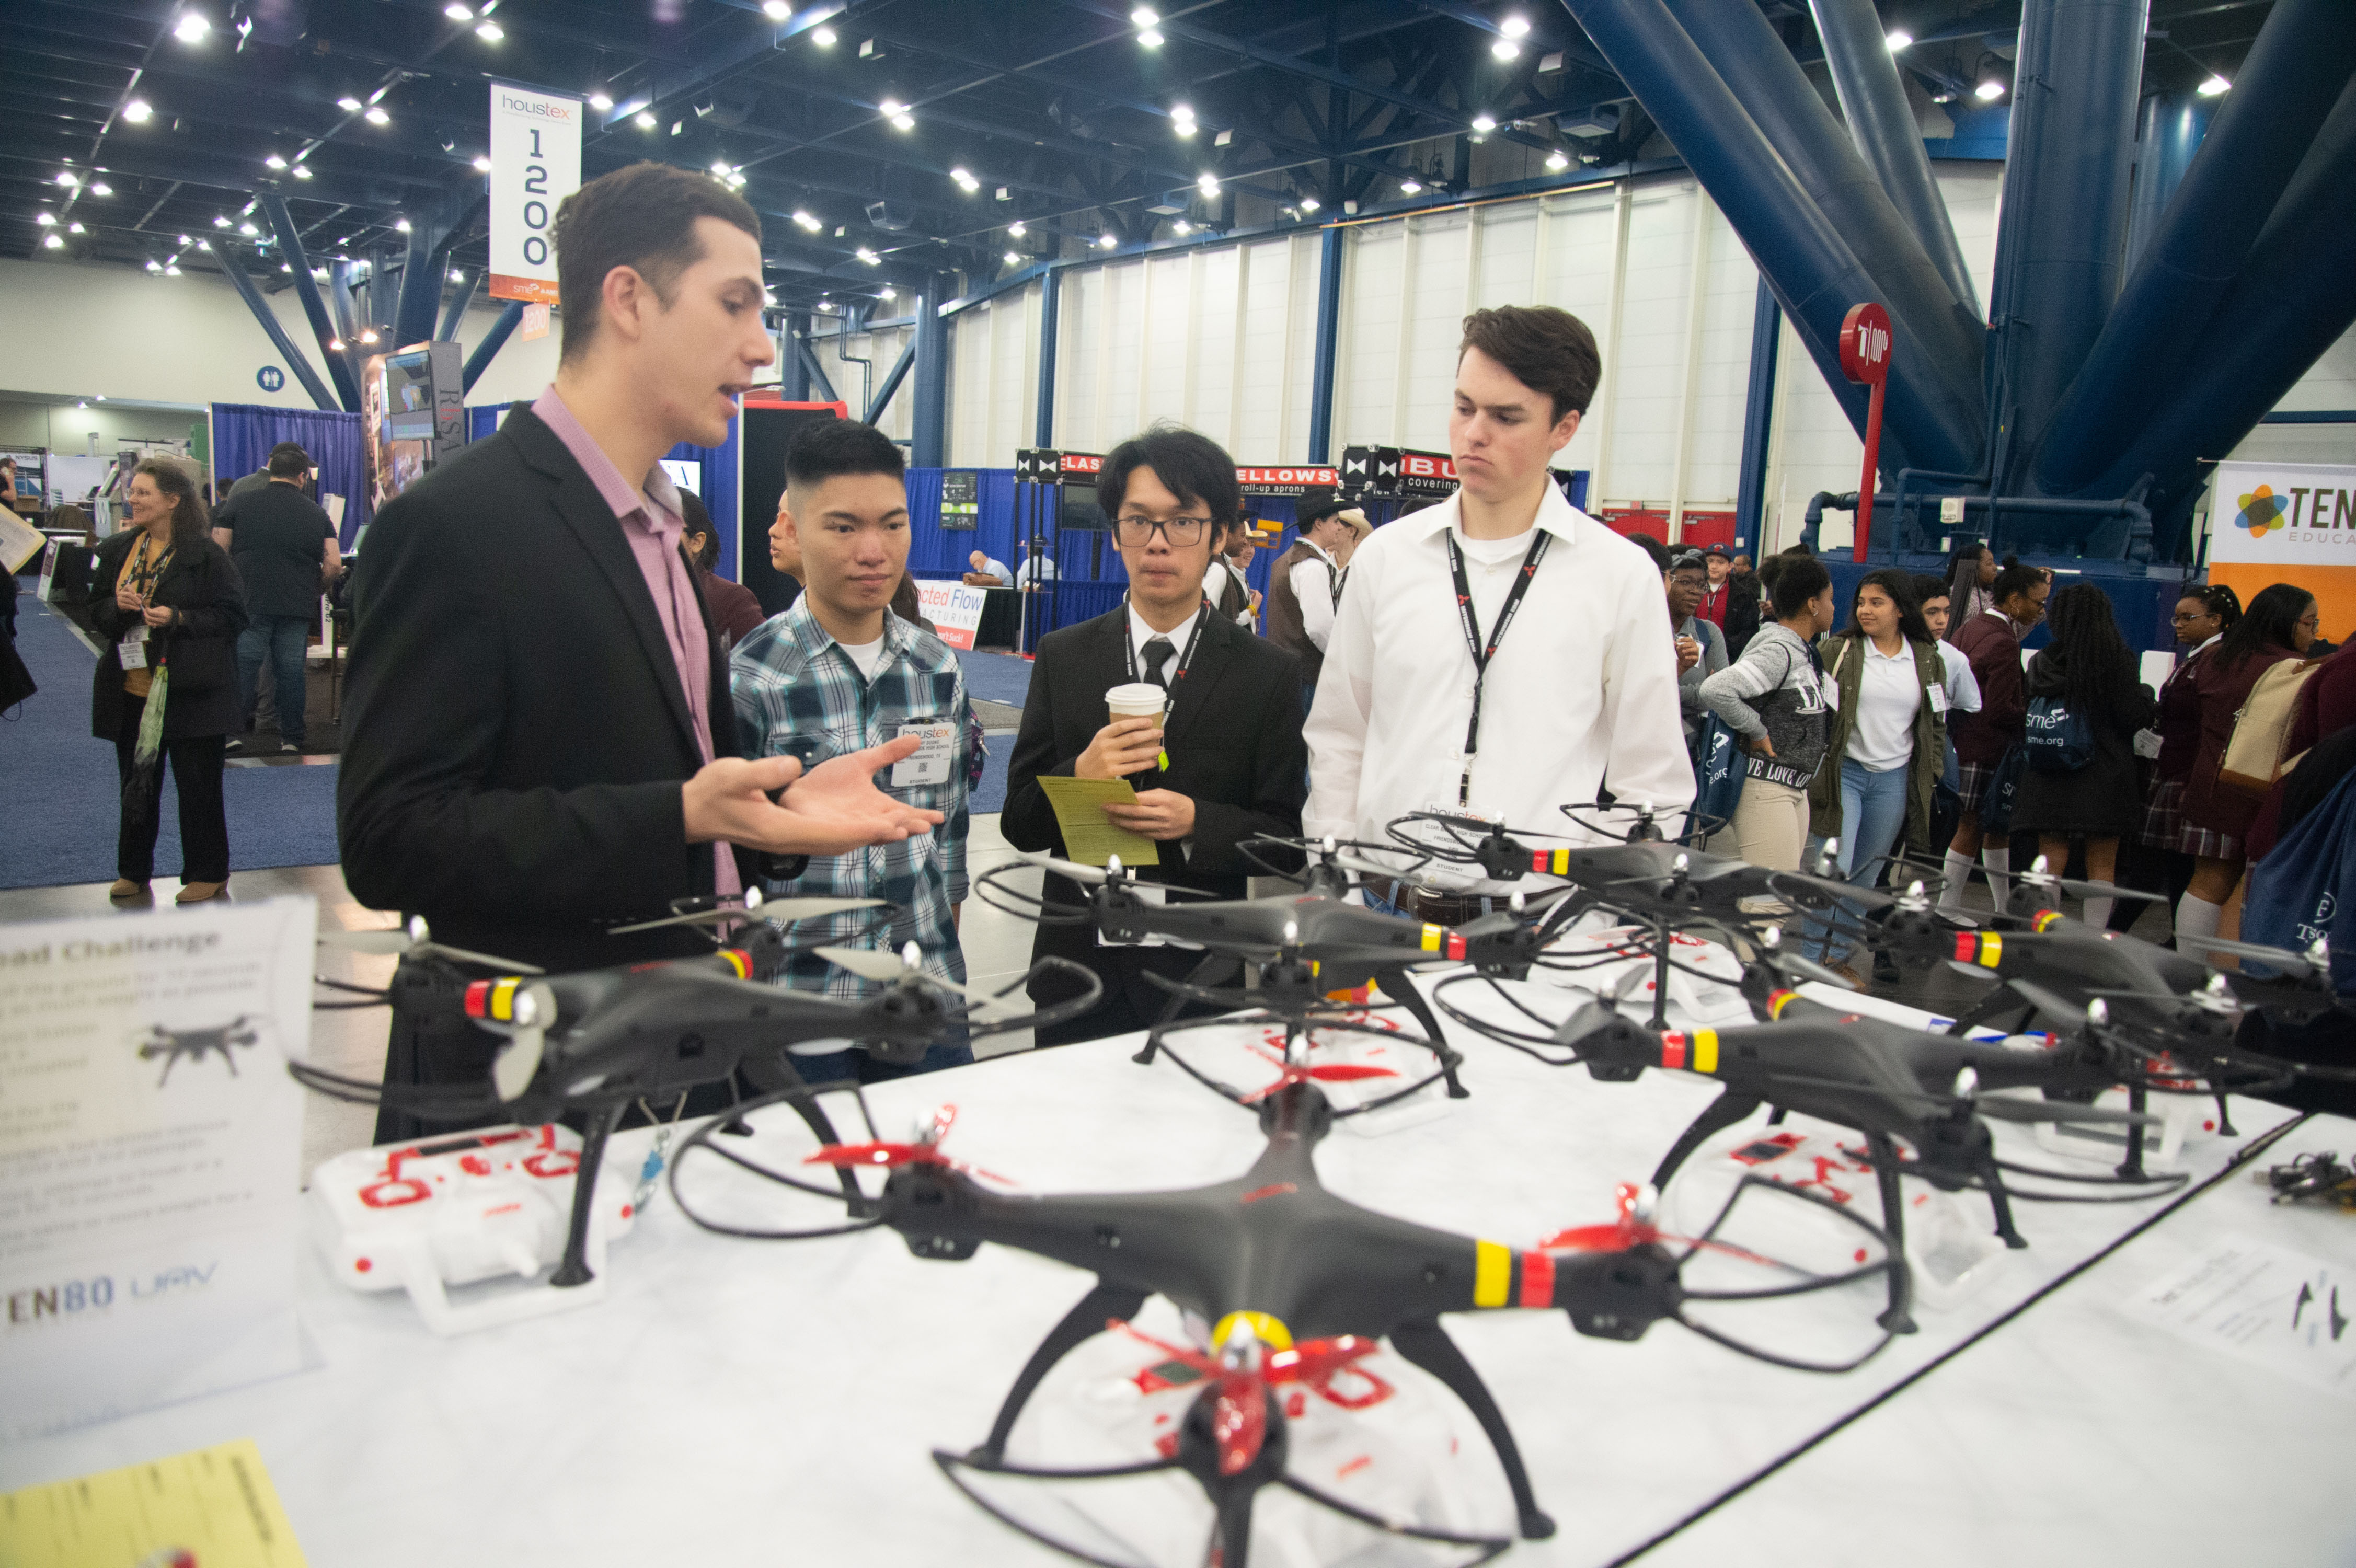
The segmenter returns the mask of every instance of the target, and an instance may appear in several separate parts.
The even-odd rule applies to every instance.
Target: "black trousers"
[[[224,882],[230,875],[230,851],[223,792],[226,736],[220,734],[165,741],[157,766],[167,767],[177,790],[183,849],[182,880],[189,882]],[[153,879],[155,848],[160,823],[161,777],[156,790],[150,794],[144,814],[136,818],[126,805],[122,813],[118,839],[118,877],[143,884]],[[119,780],[129,779],[145,699],[125,694],[122,726],[115,739]]]

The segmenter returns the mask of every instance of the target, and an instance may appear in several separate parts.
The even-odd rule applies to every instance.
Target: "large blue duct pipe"
[[[2313,364],[2356,322],[2356,83],[2349,84],[2272,215],[2258,234],[2247,262],[2181,357],[2186,375],[2128,449],[2084,487],[2092,496],[2123,493],[2145,472],[2158,476],[2149,503],[2155,517],[2175,519],[2205,479],[2209,464],[2226,456]]]
[[[1039,364],[1035,400],[1034,446],[1043,449],[1053,448],[1054,410],[1058,339],[1061,272],[1051,267],[1041,275],[1041,320],[1038,349]]]
[[[2028,0],[2022,13],[1991,316],[1998,335],[1997,494],[2027,494],[2029,461],[2100,333],[2120,285],[2147,0]],[[2023,533],[2022,543],[2058,543],[2061,535]]]
[[[1345,253],[1344,229],[1329,226],[1323,232],[1314,334],[1307,460],[1319,465],[1332,462],[1331,441],[1337,362],[1341,297]]]
[[[509,301],[464,363],[462,368],[462,394],[470,391],[519,325],[525,307],[524,301]]]
[[[1751,336],[1749,378],[1736,500],[1736,543],[1739,549],[1747,548],[1756,560],[1765,559],[1763,526],[1765,475],[1772,427],[1773,394],[1783,314],[1763,277],[1757,286]]]
[[[1810,0],[1813,13],[1850,137],[1954,298],[1977,319],[1977,297],[1924,149],[1922,136],[1873,0]]]
[[[1985,332],[1976,308],[1959,302],[1887,193],[1753,0],[1666,0],[1671,13],[1873,279],[1878,297],[1890,313],[1902,352],[1925,358],[1947,386],[1944,417],[1976,432],[1985,427],[1985,398],[1980,379]]]
[[[910,465],[916,467],[939,467],[945,464],[948,386],[948,331],[940,312],[944,293],[942,274],[928,272],[919,294],[913,344],[915,354]]]
[[[2130,280],[2191,165],[2214,115],[2218,101],[2194,93],[2155,93],[2144,99],[2139,112],[2135,187],[2129,222],[2126,260]]]
[[[1564,0],[1565,5],[1673,143],[1740,236],[1855,428],[1863,431],[1867,401],[1865,389],[1848,384],[1838,367],[1837,340],[1842,320],[1851,304],[1880,297],[1872,278],[1660,0]],[[1922,356],[1901,344],[1894,356],[1886,400],[1881,463],[1888,468],[1967,470],[1977,466],[1984,444],[1977,423],[1953,416],[1944,382]]]
[[[2356,5],[2350,0],[2278,0],[2180,187],[2043,440],[2036,467],[2040,488],[2051,493],[2075,493],[2137,437],[2161,407],[2181,396],[2181,379],[2197,362],[2187,356],[2193,338],[2223,297],[2356,69]]]

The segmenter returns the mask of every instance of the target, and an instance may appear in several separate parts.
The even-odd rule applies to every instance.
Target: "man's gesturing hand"
[[[913,736],[830,760],[803,776],[799,761],[787,757],[750,762],[723,758],[706,765],[681,786],[686,839],[692,844],[718,840],[770,853],[828,856],[866,846],[898,841],[943,822],[943,814],[907,806],[883,794],[873,784],[873,773],[915,753],[921,741]],[[776,805],[767,796],[781,788],[787,792]]]

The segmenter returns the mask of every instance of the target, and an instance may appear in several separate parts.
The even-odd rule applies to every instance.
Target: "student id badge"
[[[144,625],[126,635],[118,645],[118,656],[121,667],[127,671],[147,668],[149,664],[147,643],[148,628]]]
[[[957,722],[951,721],[902,723],[896,730],[895,740],[915,736],[920,741],[918,751],[893,766],[890,783],[894,788],[948,783],[950,775],[958,730]]]
[[[1931,686],[1924,689],[1933,713],[1944,716],[1949,709],[1949,701],[1947,693],[1944,686]]]

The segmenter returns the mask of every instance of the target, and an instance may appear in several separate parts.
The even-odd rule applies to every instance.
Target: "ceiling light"
[[[275,170],[284,170],[289,166],[287,161],[284,156],[273,153],[265,159],[266,166]]]
[[[250,221],[241,222],[238,227],[241,234],[250,238],[257,236],[259,232],[258,229]]]
[[[1011,236],[1017,238],[1023,237],[1027,232],[1027,228],[1024,222],[1018,220],[1010,225],[1008,231]]]
[[[869,247],[860,247],[855,253],[858,260],[866,264],[873,266],[880,264],[880,256]]]
[[[1133,24],[1141,28],[1150,28],[1157,26],[1161,18],[1155,11],[1149,7],[1141,5],[1132,11],[1130,18]]]
[[[311,275],[315,281],[326,282],[328,276],[327,269],[323,266],[316,266],[311,269]]]
[[[1549,152],[1543,166],[1549,172],[1560,172],[1568,167],[1569,160],[1565,153],[1558,149]]]
[[[209,252],[210,249],[209,240],[198,240],[196,243],[197,249]]]
[[[470,5],[455,2],[444,6],[444,14],[450,19],[461,23],[472,21],[475,16]]]
[[[46,210],[42,210],[37,213],[36,222],[43,227],[48,227],[54,225],[58,220],[52,212]]]
[[[227,217],[216,215],[212,222],[217,229],[228,229],[230,225],[230,220]]]
[[[609,112],[614,108],[613,100],[605,92],[600,91],[592,92],[587,99],[589,106],[594,110],[601,113]]]
[[[838,41],[837,35],[831,27],[821,26],[812,31],[811,37],[814,44],[820,48],[830,48]]]
[[[1895,52],[1902,50],[1911,46],[1914,40],[1912,35],[1901,29],[1893,29],[1886,37],[1886,43],[1890,51]]]
[[[1156,29],[1149,27],[1140,33],[1139,40],[1141,45],[1149,48],[1159,48],[1165,41],[1163,35]]]
[[[56,177],[56,183],[61,187],[73,187],[80,186],[80,178],[70,170],[62,170]]]
[[[89,194],[102,197],[112,196],[112,187],[102,180],[95,183],[89,187]]]
[[[805,210],[798,209],[791,214],[794,222],[806,230],[814,233],[819,231],[822,226],[819,221]]]
[[[152,107],[143,100],[134,99],[124,105],[123,112],[123,118],[133,123],[144,123],[152,116]]]
[[[167,263],[164,270],[166,275],[177,277],[181,275],[181,271],[176,263]]]
[[[63,239],[54,233],[44,236],[43,242],[44,247],[49,249],[62,249],[64,244]]]
[[[357,97],[346,95],[337,100],[337,107],[348,113],[359,112],[364,106]]]
[[[359,341],[365,345],[372,345],[379,341],[379,336],[371,326],[363,330],[359,336]]]
[[[294,177],[299,180],[306,180],[313,177],[313,172],[305,165],[298,163],[293,168],[292,173]]]
[[[279,270],[283,274],[291,274],[293,271],[291,264],[282,263]]]
[[[1215,174],[1207,171],[1198,176],[1196,183],[1197,188],[1205,196],[1216,196],[1220,190],[1220,184]]]
[[[1494,117],[1485,112],[1475,116],[1471,123],[1472,130],[1477,133],[1484,134],[1495,131],[1496,122]]]
[[[1188,235],[1193,231],[1193,227],[1190,222],[1183,219],[1174,221],[1173,226],[1174,233],[1182,237]]]
[[[894,99],[886,98],[880,106],[880,112],[895,128],[905,132],[912,129],[915,123],[911,112],[906,107]]]
[[[191,243],[190,235],[181,234],[177,237],[179,246],[186,247]]]
[[[1505,18],[1501,22],[1499,31],[1507,38],[1518,39],[1526,37],[1530,31],[1530,25],[1526,18],[1515,14]]]
[[[765,0],[762,10],[770,20],[781,23],[789,19],[793,10],[787,0]]]
[[[1197,128],[1195,122],[1191,119],[1181,119],[1173,122],[1173,132],[1182,138],[1190,138],[1195,134]]]
[[[487,155],[477,155],[471,161],[471,166],[477,171],[487,174],[492,171],[493,165]]]
[[[896,299],[896,290],[887,285],[880,293],[879,298],[884,302],[890,302]]]
[[[1005,263],[1010,266],[1020,266],[1023,261],[1023,258],[1017,251],[1010,251],[1004,253],[1003,259]]]
[[[1402,194],[1409,196],[1420,193],[1423,187],[1419,181],[1411,177],[1399,180],[1399,189]]]
[[[1115,236],[1108,232],[1100,235],[1098,243],[1100,248],[1109,250],[1116,248],[1118,241]]]
[[[1975,95],[1983,101],[1992,101],[2003,96],[2006,90],[2004,84],[1997,79],[1991,78],[1980,81],[1975,90]]]
[[[634,123],[642,130],[652,130],[658,127],[659,121],[650,112],[641,111],[634,115]]]
[[[397,231],[404,234],[412,231],[412,222],[404,217],[398,219],[394,226]]]
[[[448,274],[450,282],[455,284],[464,284],[466,281],[466,275],[462,271],[453,270]]]
[[[79,220],[69,224],[69,232],[75,234],[80,234],[85,232],[84,227]],[[183,243],[187,242],[184,236]]]
[[[94,400],[99,401],[102,401],[106,400],[103,394],[94,395]]]
[[[741,190],[747,182],[747,176],[740,170],[734,170],[726,176],[726,181],[733,188]]]
[[[484,21],[476,27],[477,36],[486,42],[494,43],[501,41],[504,37],[504,29],[494,21]]]
[[[175,36],[183,42],[193,44],[201,42],[209,32],[210,23],[200,12],[190,10],[182,14],[174,28]]]
[[[2232,85],[2230,81],[2220,75],[2213,74],[2197,86],[2196,91],[2200,96],[2220,96],[2228,91]]]
[[[341,353],[346,351],[346,346],[340,338],[331,338],[328,346],[331,352]]]
[[[364,112],[363,116],[369,123],[380,126],[389,123],[390,116],[380,105],[370,105]]]
[[[145,264],[146,271],[159,274],[162,269],[161,263],[151,258]]]
[[[950,170],[950,177],[969,194],[973,194],[980,189],[979,180],[960,165]]]
[[[1518,58],[1521,52],[1521,45],[1510,38],[1501,37],[1492,42],[1491,50],[1494,57],[1501,60],[1510,61]]]

